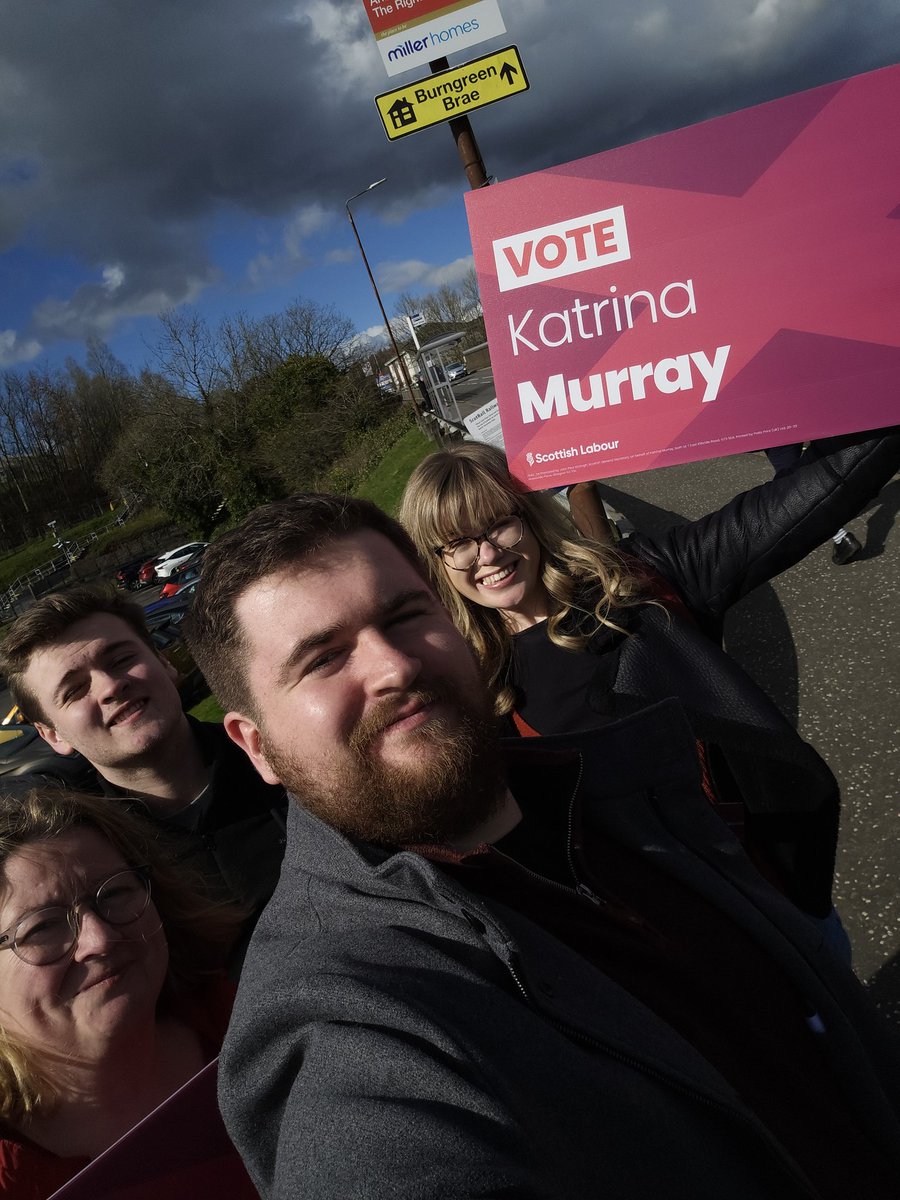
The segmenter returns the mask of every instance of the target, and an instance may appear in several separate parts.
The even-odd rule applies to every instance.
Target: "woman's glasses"
[[[512,550],[524,537],[524,523],[522,517],[517,514],[511,514],[500,518],[492,524],[488,530],[478,535],[457,538],[443,546],[436,547],[435,551],[450,568],[457,570],[468,570],[478,560],[481,544],[486,541],[497,550]]]
[[[0,934],[0,950],[11,949],[19,959],[31,965],[51,965],[72,952],[78,940],[81,922],[81,912],[86,906],[107,923],[116,927],[136,922],[148,908],[151,897],[149,867],[142,866],[119,871],[101,883],[95,893],[80,897],[67,906],[57,905],[27,913],[16,924]]]

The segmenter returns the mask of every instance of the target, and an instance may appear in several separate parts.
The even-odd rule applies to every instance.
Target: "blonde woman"
[[[697,742],[698,765],[707,794],[760,865],[802,909],[818,919],[829,916],[839,808],[838,784],[826,765],[718,642],[721,621],[730,605],[819,546],[889,480],[900,464],[900,437],[894,432],[818,444],[819,458],[734,499],[717,513],[673,529],[657,540],[634,534],[617,548],[581,538],[557,503],[541,493],[526,492],[510,474],[501,452],[474,442],[429,455],[412,473],[401,504],[401,519],[427,563],[434,586],[477,655],[495,695],[497,714],[523,733],[545,735],[589,730],[653,703],[676,699],[685,711]]]

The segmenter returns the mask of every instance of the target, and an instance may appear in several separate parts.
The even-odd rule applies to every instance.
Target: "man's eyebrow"
[[[310,653],[323,646],[328,644],[339,635],[342,626],[336,624],[304,637],[296,642],[289,654],[282,663],[276,681],[277,686],[282,687],[286,686],[290,681],[298,664]]]
[[[435,597],[429,588],[423,583],[422,587],[408,589],[392,597],[381,606],[379,614],[383,617],[390,617],[411,603],[426,601],[435,602]]]
[[[297,641],[280,667],[276,682],[278,686],[282,687],[289,683],[296,667],[308,654],[330,643],[339,637],[344,627],[338,623],[309,634]],[[392,596],[378,605],[371,617],[372,622],[377,623],[389,619],[411,603],[426,601],[436,603],[435,597],[424,582],[421,588],[408,589]]]

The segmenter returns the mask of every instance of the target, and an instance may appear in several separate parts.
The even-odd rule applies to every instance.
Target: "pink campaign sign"
[[[514,475],[536,489],[893,424],[900,415],[900,67],[890,67],[467,194],[468,215],[508,458]]]

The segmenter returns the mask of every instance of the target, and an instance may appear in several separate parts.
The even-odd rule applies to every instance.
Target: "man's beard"
[[[276,748],[260,730],[261,748],[271,768],[304,807],[345,834],[368,843],[390,846],[452,842],[467,834],[496,813],[505,794],[504,772],[492,712],[482,698],[461,696],[453,687],[443,684],[384,701],[364,717],[350,735],[347,754],[338,763],[312,768],[289,748]],[[374,743],[412,698],[424,704],[438,702],[454,711],[456,720],[434,717],[407,735],[407,760],[401,764],[385,763],[371,753]]]

